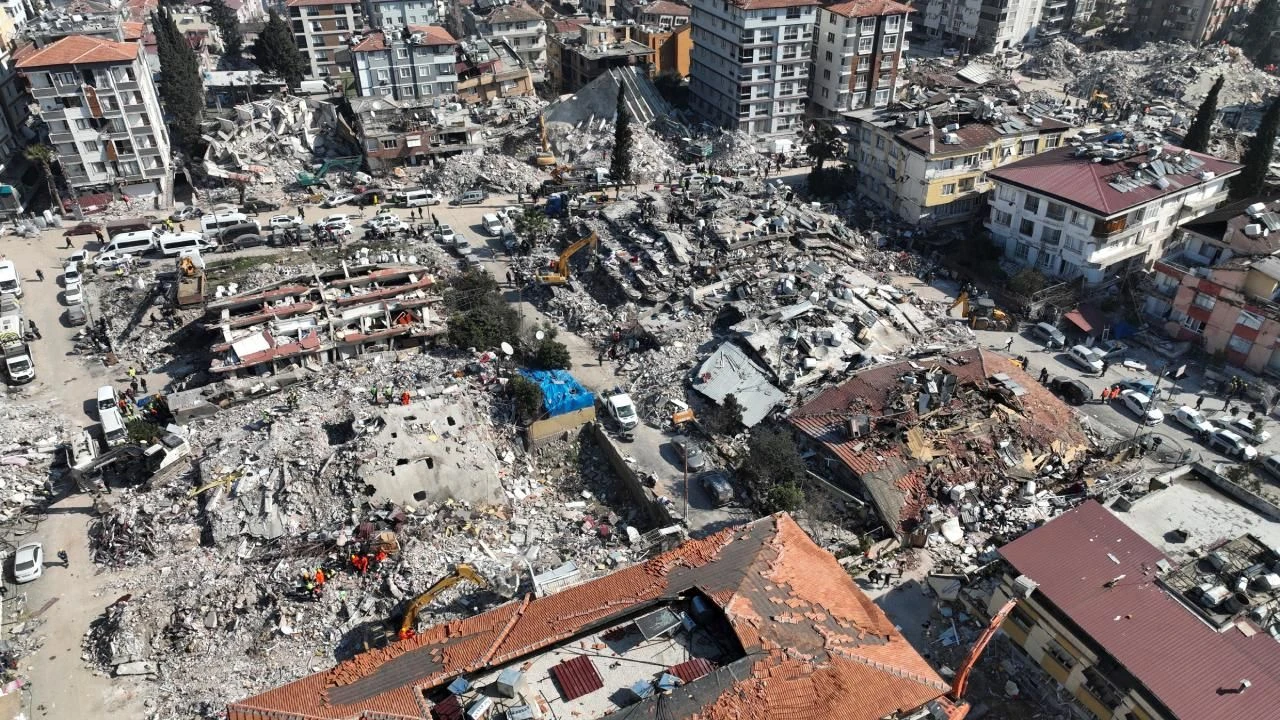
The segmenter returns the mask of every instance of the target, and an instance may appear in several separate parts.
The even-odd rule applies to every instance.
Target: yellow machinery
[[[1108,112],[1113,108],[1109,100],[1109,96],[1105,93],[1100,92],[1096,89],[1090,94],[1089,101],[1089,106],[1092,108],[1096,107]]]
[[[182,276],[187,277],[195,277],[199,272],[199,268],[197,268],[191,257],[182,257],[179,261],[178,266]]]
[[[971,327],[981,330],[999,330],[1010,329],[1011,323],[1008,314],[996,306],[993,300],[983,297],[971,302],[968,292],[962,292],[948,310],[949,316],[955,308],[960,307],[960,317],[967,319]]]
[[[547,136],[545,118],[541,115],[539,119],[541,134],[541,150],[534,155],[532,159],[534,165],[541,167],[554,166],[558,163],[555,155],[551,152]]]
[[[425,591],[413,599],[405,609],[399,629],[398,637],[402,640],[413,637],[418,613],[429,604],[443,591],[463,580],[467,580],[484,589],[491,587],[488,581],[470,565],[460,563],[455,566],[451,573],[443,577]]]
[[[556,264],[556,272],[539,276],[538,281],[545,285],[560,285],[566,283],[569,277],[569,261],[572,256],[585,247],[590,246],[593,251],[598,247],[598,237],[596,233],[592,233],[572,244],[561,253]]]

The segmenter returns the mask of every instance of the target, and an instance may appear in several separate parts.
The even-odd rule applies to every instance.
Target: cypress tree
[[[624,90],[620,83],[618,91],[616,110],[614,147],[611,158],[610,169],[610,174],[620,193],[621,185],[630,179],[633,148],[633,142],[630,113],[626,105]]]
[[[158,54],[161,66],[159,94],[164,104],[169,121],[169,127],[172,146],[190,151],[200,139],[200,124],[205,101],[203,84],[196,55],[174,20],[170,10],[163,8],[152,15],[152,26],[156,36]]]
[[[1216,114],[1217,104],[1220,91],[1224,83],[1224,76],[1220,75],[1217,79],[1198,110],[1182,144],[1184,148],[1198,152],[1206,152],[1210,138],[1210,129]]]
[[[284,80],[289,87],[297,88],[300,84],[307,68],[307,64],[296,46],[292,31],[287,23],[275,10],[271,10],[266,24],[252,47],[252,51],[259,67],[265,72],[272,74]]]
[[[214,24],[218,27],[223,43],[223,49],[224,57],[234,60],[239,58],[243,49],[243,39],[239,27],[239,20],[235,13],[225,4],[224,0],[207,0],[210,8],[210,16]]]
[[[1231,182],[1229,198],[1234,201],[1261,195],[1266,183],[1266,177],[1273,154],[1274,145],[1280,125],[1280,98],[1272,102],[1262,119],[1255,135],[1250,141],[1244,157],[1245,168]]]

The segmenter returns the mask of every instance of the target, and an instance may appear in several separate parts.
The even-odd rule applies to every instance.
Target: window
[[[894,52],[897,48],[897,42],[898,38],[897,35],[889,35],[884,38],[883,45],[883,52]]]
[[[827,41],[830,45],[835,43],[835,37],[834,32],[827,32]]]
[[[1070,222],[1074,225],[1085,228],[1090,227],[1090,219],[1087,214],[1073,210],[1071,213]]]
[[[855,77],[855,89],[865,89],[868,84],[868,74],[860,74]]]
[[[86,119],[81,118],[75,120],[75,125],[76,129],[83,130],[87,130],[91,128],[89,121]]]
[[[135,161],[126,161],[119,163],[121,174],[129,176],[135,176],[141,173],[140,165]]]
[[[1049,202],[1046,211],[1046,217],[1051,220],[1060,221],[1065,220],[1066,209],[1064,205],[1057,203]]]
[[[1196,293],[1192,303],[1196,307],[1207,310],[1212,310],[1216,304],[1216,300],[1213,296],[1203,293]]]
[[[1242,310],[1237,320],[1237,324],[1255,330],[1260,329],[1264,321],[1262,316],[1246,311]]]
[[[1026,259],[1029,255],[1029,245],[1018,241],[1015,246],[1014,254],[1017,259]]]
[[[1019,232],[1026,237],[1033,237],[1035,232],[1035,223],[1027,219],[1023,219],[1020,224]]]
[[[1061,230],[1054,228],[1050,228],[1046,226],[1041,228],[1041,243],[1048,245],[1057,245],[1060,243],[1062,234]]]
[[[1019,154],[1024,155],[1032,155],[1036,153],[1037,140],[1033,139],[1025,140],[1020,143]]]
[[[132,141],[122,139],[114,141],[117,153],[130,155],[135,154]]]
[[[966,192],[974,190],[975,186],[975,178],[971,177],[967,178],[959,179],[959,190],[962,192]]]
[[[981,152],[980,157],[980,162],[988,162],[992,160],[993,156],[993,151],[990,149],[986,149]]]
[[[788,19],[800,19],[802,15],[800,7],[787,7],[786,18]]]
[[[886,19],[886,24],[885,28],[887,33],[897,33],[899,29],[901,20],[901,16],[891,16]]]
[[[858,54],[862,55],[871,53],[874,45],[874,38],[870,37],[863,37],[859,39]]]
[[[1001,225],[1006,227],[1010,225],[1012,220],[1012,214],[1002,211],[993,209],[992,219],[995,224]]]
[[[90,164],[90,168],[93,172],[102,174],[106,172],[106,167],[104,163],[99,162],[95,162]]]
[[[1253,342],[1237,336],[1232,336],[1228,342],[1228,349],[1244,354],[1248,354],[1252,350]]]
[[[1060,146],[1061,137],[1057,135],[1049,136],[1044,138],[1044,149],[1049,149],[1056,148]]]
[[[321,22],[312,20],[311,23],[311,31],[316,33],[323,32],[324,29]]]
[[[377,78],[379,82],[384,83],[389,80],[389,74],[388,70],[384,69],[379,69],[377,72]]]
[[[400,67],[399,70],[399,77],[402,79],[406,79],[410,78],[412,73],[412,69],[408,67]]]
[[[861,24],[861,33],[873,33],[875,30],[875,26],[876,22],[874,18],[863,18]]]
[[[943,196],[954,195],[956,191],[956,184],[952,183],[943,184],[941,193]]]
[[[404,47],[396,48],[396,54],[398,59],[408,59],[408,49]]]
[[[1033,214],[1038,213],[1039,203],[1039,198],[1028,195],[1024,200],[1024,210]]]
[[[831,76],[831,73],[829,69],[824,69],[823,72],[823,79],[826,80],[830,80]]]
[[[1016,189],[1010,186],[1000,186],[997,192],[997,196],[1000,201],[1012,203],[1016,200],[1017,193]]]
[[[877,90],[875,94],[875,105],[878,107],[886,106],[889,102],[889,96],[890,92],[887,88],[882,90]]]
[[[1065,243],[1065,248],[1078,254],[1082,252],[1083,248],[1083,243],[1079,238],[1068,237]]]
[[[1198,334],[1202,333],[1205,323],[1187,315],[1182,322],[1183,327]]]
[[[78,97],[61,97],[59,100],[64,109],[67,108],[79,108],[83,106],[82,98]]]
[[[1075,658],[1059,643],[1055,640],[1051,638],[1047,640],[1044,646],[1045,653],[1064,668],[1069,670],[1075,666],[1076,662]]]
[[[75,84],[75,77],[73,73],[63,72],[52,76],[58,84],[65,85],[71,85]]]
[[[394,139],[385,139],[381,141],[382,148],[387,149],[395,149],[398,145],[397,140],[393,138]]]
[[[347,18],[340,17],[336,18],[335,25],[337,30],[345,30],[349,29]]]
[[[314,59],[318,62],[324,62],[328,60],[328,50],[322,49],[316,49],[314,53]]]

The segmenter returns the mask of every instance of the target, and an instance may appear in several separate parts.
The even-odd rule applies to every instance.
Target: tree
[[[806,142],[806,153],[814,162],[813,172],[821,173],[826,162],[843,156],[846,151],[846,145],[840,134],[831,126],[824,124],[816,126],[813,130],[803,134]]]
[[[260,69],[284,80],[289,87],[298,88],[308,65],[296,46],[292,30],[282,17],[273,9],[269,13],[268,20],[251,49]]]
[[[766,512],[789,511],[799,508],[804,503],[804,493],[800,484],[806,476],[807,469],[790,434],[776,429],[754,431],[748,443],[748,457],[742,468],[742,472],[760,508]]]
[[[1250,141],[1244,156],[1244,169],[1231,181],[1229,199],[1240,200],[1260,195],[1264,189],[1280,122],[1280,99],[1275,99],[1271,104],[1262,118],[1255,135]]]
[[[618,189],[616,194],[620,194],[621,186],[630,180],[633,149],[633,141],[630,112],[626,104],[625,95],[623,86],[619,85],[616,108],[614,143],[610,166],[610,175]]]
[[[243,49],[243,39],[239,27],[239,20],[236,14],[225,4],[224,0],[207,0],[210,8],[210,16],[213,22],[218,28],[222,39],[224,58],[238,60]]]
[[[508,382],[507,387],[512,397],[518,417],[527,421],[537,419],[541,413],[543,402],[543,394],[539,385],[521,375],[514,375]]]
[[[452,312],[448,324],[448,336],[450,343],[456,347],[486,349],[495,347],[516,337],[519,327],[519,317],[516,311],[502,300],[496,281],[486,273],[472,271],[456,277],[444,294],[444,303]]]
[[[722,403],[712,411],[710,420],[712,428],[715,432],[726,434],[734,432],[742,426],[742,407],[735,394],[729,393],[725,397]]]
[[[1257,65],[1262,66],[1271,62],[1274,56],[1272,35],[1280,24],[1280,0],[1259,0],[1246,21],[1240,45],[1246,55]]]
[[[515,232],[531,245],[536,246],[547,240],[552,235],[552,223],[543,210],[536,207],[526,207],[521,215],[517,216],[515,223]]]
[[[203,83],[197,58],[185,36],[179,29],[169,9],[162,8],[152,15],[152,26],[156,36],[158,58],[161,66],[159,93],[165,107],[172,143],[175,148],[184,148],[190,154],[200,141],[200,126],[205,100]]]
[[[1219,75],[1198,110],[1182,144],[1184,148],[1198,152],[1206,152],[1210,138],[1210,129],[1215,118],[1219,94],[1225,81],[1224,75]]]
[[[55,157],[53,149],[46,145],[40,144],[26,146],[24,154],[27,160],[39,164],[46,181],[51,200],[58,214],[63,212],[62,202],[50,167]]]
[[[1043,274],[1033,268],[1023,268],[1008,281],[1008,289],[1018,295],[1029,296],[1045,288],[1047,281]]]
[[[569,369],[571,365],[571,357],[567,346],[551,337],[546,337],[539,343],[526,360],[531,368],[543,370]]]

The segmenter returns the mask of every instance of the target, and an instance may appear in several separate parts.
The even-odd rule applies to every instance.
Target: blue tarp
[[[539,385],[543,394],[545,407],[549,415],[555,416],[590,407],[594,404],[595,399],[593,394],[577,382],[570,373],[564,370],[554,370],[548,371],[522,369],[518,371],[525,377]]]

